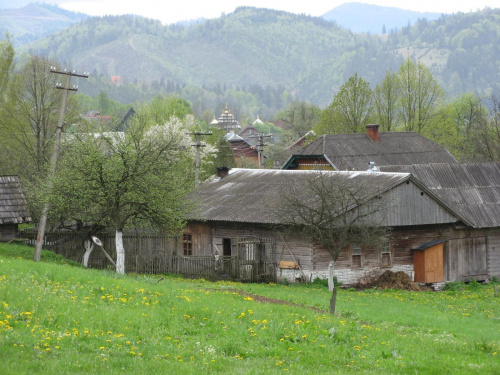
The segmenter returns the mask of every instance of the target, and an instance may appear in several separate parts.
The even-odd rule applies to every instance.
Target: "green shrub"
[[[476,289],[480,287],[481,286],[481,282],[480,284],[476,279],[471,279],[473,280],[469,281],[468,286],[470,289]]]
[[[460,281],[455,281],[453,282],[446,282],[443,288],[443,291],[456,291],[463,290],[466,286],[464,282]]]

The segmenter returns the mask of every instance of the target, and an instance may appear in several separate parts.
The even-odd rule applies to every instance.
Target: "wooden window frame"
[[[380,259],[380,264],[381,268],[388,268],[392,267],[392,246],[390,241],[384,241],[381,246]],[[388,259],[387,264],[384,264],[384,257]]]
[[[184,233],[182,238],[183,254],[185,256],[192,256],[193,254],[193,238],[192,233]]]
[[[357,268],[355,269],[363,268],[363,263],[362,248],[361,244],[352,244],[351,247],[351,268]]]

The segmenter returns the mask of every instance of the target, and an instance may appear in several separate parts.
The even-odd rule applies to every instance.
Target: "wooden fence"
[[[235,243],[246,244],[239,246],[235,256],[189,256],[177,255],[182,249],[182,244],[175,238],[156,233],[135,231],[123,233],[123,240],[125,251],[125,273],[155,274],[172,273],[180,274],[189,278],[203,278],[211,280],[237,280],[251,282],[271,282],[276,281],[276,273],[275,248],[274,243],[266,239],[257,239],[247,240],[235,239]],[[81,263],[85,252],[84,243],[84,238],[73,232],[66,231],[46,232],[43,247],[74,261]],[[98,246],[94,246],[88,262],[88,268],[104,269],[114,268]],[[112,258],[116,260],[115,239],[115,233],[103,232],[95,234],[101,241],[105,250]],[[20,231],[19,237],[27,239],[26,243],[34,247],[37,233],[34,229]],[[249,249],[253,250],[252,256],[248,257]]]

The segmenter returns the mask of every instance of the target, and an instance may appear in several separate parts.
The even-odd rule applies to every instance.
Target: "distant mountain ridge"
[[[345,3],[336,7],[321,16],[325,19],[336,22],[339,25],[348,29],[353,32],[362,33],[366,32],[378,34],[383,34],[383,27],[387,33],[391,30],[400,29],[406,26],[415,24],[420,19],[427,19],[427,21],[437,20],[442,14],[428,12],[422,13],[394,7],[386,7],[375,5],[355,2],[357,3]]]
[[[14,45],[18,46],[30,43],[61,30],[89,17],[88,15],[72,12],[61,8],[55,5],[33,3],[20,8],[0,9],[0,33],[4,34],[7,32],[11,35]]]
[[[47,56],[74,69],[104,76],[119,75],[124,83],[137,81],[160,86],[164,83],[210,89],[219,86],[237,90],[277,88],[286,95],[310,101],[320,106],[326,106],[343,83],[356,72],[373,85],[381,81],[388,69],[397,70],[402,60],[408,57],[426,64],[447,93],[452,96],[462,92],[500,93],[500,74],[497,63],[500,59],[500,9],[487,9],[477,12],[446,15],[434,21],[423,20],[382,37],[374,34],[357,34],[322,18],[260,8],[240,7],[233,13],[187,26],[177,24],[165,25],[158,21],[136,16],[118,16],[90,17],[21,49],[30,53]],[[277,107],[268,98],[269,107]],[[86,92],[83,83],[81,92]]]

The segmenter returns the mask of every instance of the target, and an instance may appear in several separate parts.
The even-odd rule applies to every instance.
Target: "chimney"
[[[377,124],[367,124],[366,127],[367,134],[373,141],[378,142],[379,142],[379,125]]]
[[[224,166],[222,167],[217,167],[217,173],[219,178],[221,179],[228,175],[229,169],[229,168]]]

